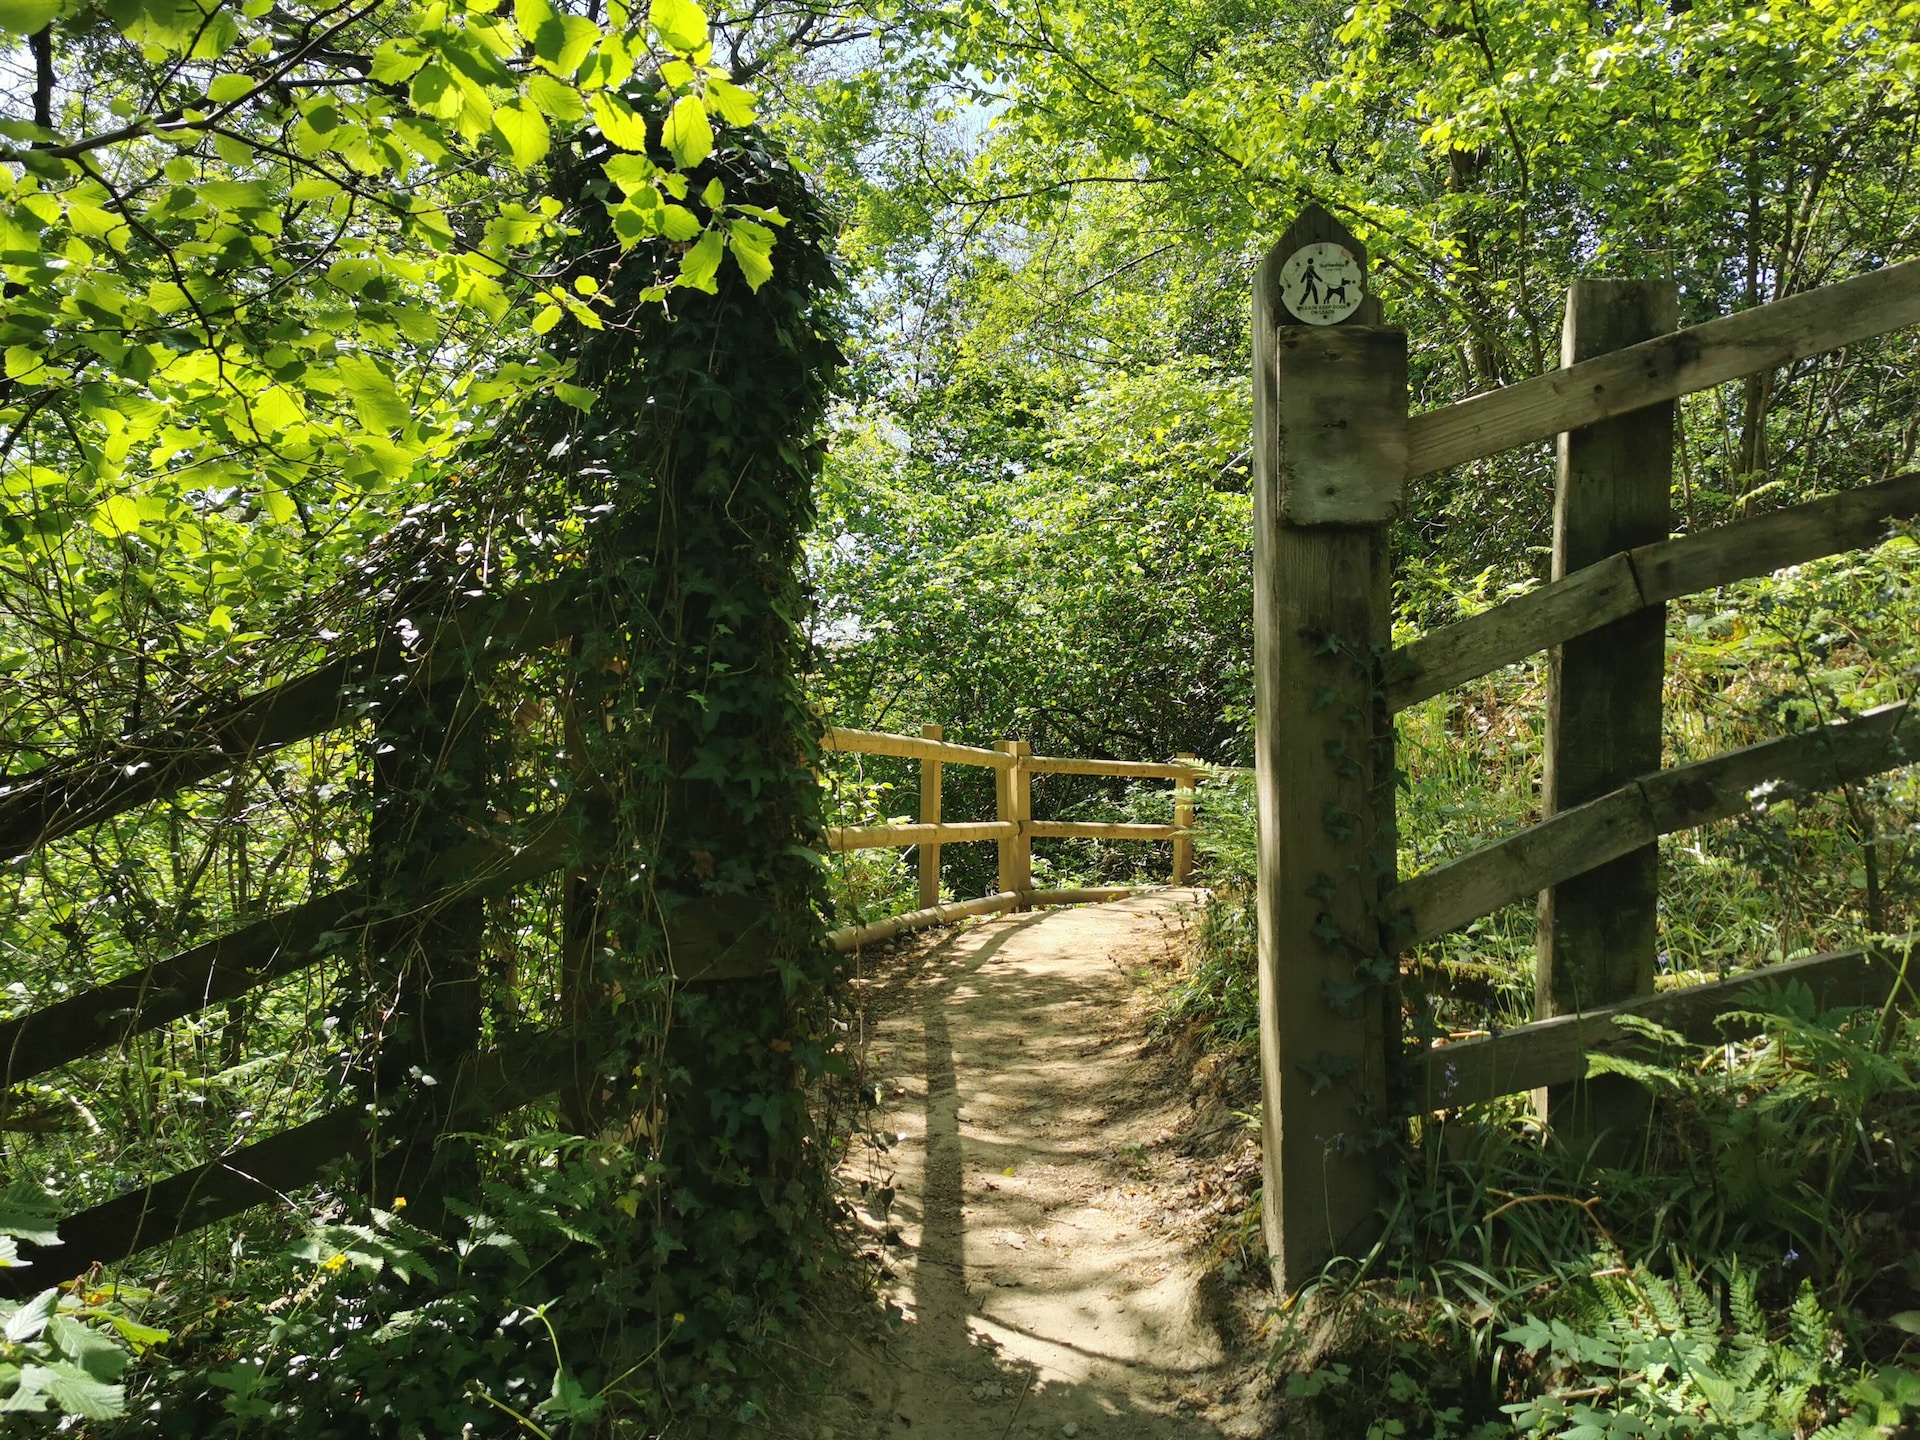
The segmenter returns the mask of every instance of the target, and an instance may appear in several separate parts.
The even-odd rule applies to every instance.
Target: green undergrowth
[[[1771,1440],[1913,1434],[1920,1410],[1920,1029],[1896,1009],[1820,1009],[1806,986],[1762,988],[1752,1008],[1724,1017],[1753,1037],[1706,1046],[1642,1023],[1634,1054],[1596,1060],[1594,1069],[1628,1075],[1654,1092],[1657,1106],[1623,1162],[1549,1138],[1519,1096],[1422,1125],[1386,1216],[1384,1237],[1368,1256],[1334,1263],[1278,1319],[1274,1357],[1293,1403],[1314,1409],[1335,1433],[1493,1437],[1718,1436]]]
[[[1272,1359],[1292,1416],[1333,1436],[1725,1437],[1765,1440],[1920,1435],[1920,1036],[1909,990],[1889,1010],[1821,1010],[1808,990],[1762,985],[1711,1047],[1641,1023],[1631,1051],[1594,1061],[1652,1091],[1655,1108],[1631,1143],[1585,1148],[1553,1139],[1521,1096],[1411,1122],[1405,1161],[1373,1252],[1335,1264],[1271,1320]],[[1660,985],[1680,985],[1912,930],[1920,919],[1920,784],[1911,768],[1831,794],[1796,794],[1763,787],[1745,816],[1662,841]],[[1675,606],[1669,623],[1666,764],[1677,765],[1910,698],[1920,682],[1919,549],[1899,536],[1875,552],[1800,568]],[[1538,664],[1513,668],[1402,713],[1398,727],[1400,873],[1415,874],[1538,820],[1546,668]],[[1222,773],[1201,790],[1199,853],[1212,893],[1179,976],[1161,992],[1159,1023],[1243,1054],[1257,1049],[1255,801],[1251,781]],[[1404,1022],[1457,1038],[1533,1019],[1535,912],[1530,900],[1500,910],[1409,955]]]

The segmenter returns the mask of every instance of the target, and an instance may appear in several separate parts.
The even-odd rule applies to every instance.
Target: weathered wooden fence
[[[562,640],[578,627],[562,582],[517,594],[460,600],[433,625],[411,621],[368,648],[211,711],[175,717],[100,754],[46,767],[0,791],[0,854],[12,859],[303,739],[416,706],[473,670]],[[1176,879],[1185,880],[1195,765],[1035,757],[1021,741],[988,750],[946,743],[935,739],[831,728],[822,749],[920,759],[924,824],[835,829],[825,837],[828,850],[919,846],[922,909],[830,936],[842,953],[923,926],[1007,910],[1116,898],[1131,888],[1033,891],[1029,859],[1034,838],[1069,837],[1174,842]],[[381,949],[394,935],[576,864],[580,845],[564,809],[532,823],[514,843],[477,838],[436,857],[400,916],[380,904],[377,883],[357,883],[324,893],[100,984],[0,1022],[0,1107],[13,1086],[331,960]],[[362,1183],[391,1195],[440,1132],[471,1128],[570,1084],[577,1064],[567,1033],[549,1030],[456,1054],[431,1093],[355,1099],[313,1119],[62,1219],[59,1250],[24,1248],[33,1268],[0,1269],[0,1293],[19,1293],[97,1263],[109,1264],[322,1179],[344,1160],[359,1163]],[[1168,778],[1177,782],[1177,826],[1032,821],[1031,777],[1039,772]],[[769,969],[739,905],[719,897],[682,908],[670,921],[667,950],[677,983],[692,984],[750,978]],[[939,904],[939,847],[975,840],[999,844],[999,891],[981,899]],[[940,768],[946,764],[989,765],[999,779],[999,811],[992,822],[940,822]]]
[[[1658,837],[1747,812],[1763,785],[1776,797],[1843,786],[1920,759],[1920,717],[1904,702],[1692,764],[1660,768],[1665,603],[1683,596],[1883,541],[1891,523],[1920,516],[1920,475],[1901,476],[1676,540],[1668,537],[1674,406],[1677,397],[1920,323],[1920,262],[1910,262],[1685,330],[1675,330],[1674,287],[1661,282],[1581,281],[1569,293],[1561,370],[1409,419],[1405,331],[1382,326],[1371,299],[1335,321],[1300,284],[1303,256],[1329,271],[1329,245],[1363,275],[1366,253],[1324,213],[1312,210],[1270,253],[1255,288],[1257,744],[1261,845],[1259,914],[1268,1238],[1279,1284],[1294,1290],[1341,1249],[1365,1241],[1388,1183],[1386,1159],[1404,1115],[1540,1088],[1555,1127],[1589,1137],[1635,1122],[1639,1092],[1584,1080],[1587,1054],[1620,1036],[1613,1017],[1631,1012],[1696,1032],[1758,979],[1805,980],[1832,1003],[1885,1000],[1899,972],[1868,949],[1792,962],[1690,989],[1654,994]],[[1551,651],[1542,822],[1404,882],[1395,874],[1393,712],[1542,651]],[[1388,527],[1410,479],[1555,436],[1559,444],[1551,583],[1400,648],[1389,645]],[[1408,1051],[1400,1042],[1399,954],[1535,893],[1541,898],[1536,1022],[1496,1036]]]

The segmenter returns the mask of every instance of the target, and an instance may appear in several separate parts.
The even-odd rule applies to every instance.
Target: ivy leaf
[[[708,22],[706,14],[694,0],[650,0],[648,19],[663,42],[671,49],[683,55],[693,53],[708,42]]]
[[[662,141],[682,170],[695,168],[710,155],[714,147],[714,136],[704,102],[697,96],[687,95],[677,100],[663,128]]]
[[[627,103],[618,96],[603,91],[594,93],[590,102],[593,118],[605,138],[620,149],[643,153],[648,147],[647,125],[644,118],[637,115]]]

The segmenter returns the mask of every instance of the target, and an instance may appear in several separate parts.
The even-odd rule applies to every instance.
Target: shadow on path
[[[874,1073],[891,1081],[898,1105],[881,1124],[897,1129],[895,1221],[914,1261],[894,1297],[909,1319],[867,1392],[882,1395],[872,1434],[980,1440],[1036,1435],[1193,1437],[1259,1434],[1245,1395],[1229,1395],[1239,1375],[1212,1320],[1198,1253],[1205,1231],[1190,1222],[1190,1169],[1177,1147],[1186,1094],[1146,1055],[1129,975],[1164,951],[1186,892],[1166,892],[1113,904],[1003,919],[957,932],[880,982],[889,993],[870,1048]]]

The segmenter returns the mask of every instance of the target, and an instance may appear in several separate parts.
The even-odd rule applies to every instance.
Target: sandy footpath
[[[1244,1327],[1202,1276],[1219,1161],[1192,1158],[1183,1143],[1195,1119],[1184,1078],[1147,1048],[1134,974],[1166,954],[1196,896],[1167,890],[1115,903],[998,919],[948,934],[875,968],[866,983],[869,1075],[884,1097],[875,1127],[899,1137],[888,1151],[857,1150],[842,1179],[892,1269],[890,1295],[905,1323],[850,1345],[836,1365],[826,1405],[803,1423],[821,1440],[908,1436],[940,1440],[1008,1440],[1008,1436],[1195,1437],[1261,1434],[1261,1377],[1227,1338]]]

